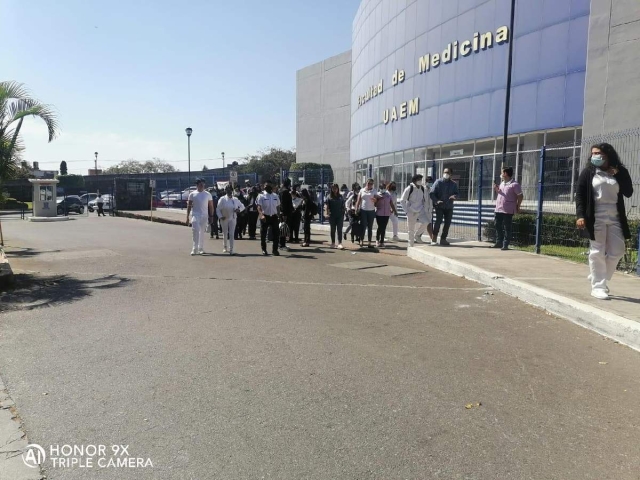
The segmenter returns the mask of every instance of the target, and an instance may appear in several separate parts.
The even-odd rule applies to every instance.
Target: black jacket
[[[285,188],[280,192],[280,196],[281,210],[282,215],[287,217],[293,214],[293,206],[291,193],[289,189]]]
[[[596,167],[589,165],[583,169],[578,180],[576,196],[576,214],[578,219],[582,218],[585,219],[586,229],[591,240],[595,240],[594,232],[595,216],[595,208],[594,193],[592,184],[596,171]],[[624,237],[627,239],[631,238],[624,202],[624,197],[630,198],[633,194],[633,184],[629,172],[624,166],[620,166],[617,173],[614,177],[619,185],[619,190],[617,204],[617,208]]]

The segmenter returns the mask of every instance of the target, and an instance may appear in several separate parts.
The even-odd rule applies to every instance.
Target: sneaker
[[[267,256],[269,255],[267,251],[266,250],[262,250],[262,254],[263,256]]]
[[[222,254],[223,253],[227,253],[229,252],[227,248],[225,247],[224,246]]]
[[[331,243],[329,247],[332,249],[335,249],[336,247],[337,246],[333,243]]]
[[[380,247],[380,242],[378,241],[376,241],[375,245],[376,247]]]
[[[196,249],[192,249],[192,250],[190,254],[191,256],[195,256],[197,253]]]
[[[396,235],[392,237],[392,240],[395,242],[399,242],[400,240],[400,238]]]
[[[198,251],[198,255],[204,255],[205,253],[203,249],[199,249]]]
[[[342,250],[344,250],[344,248],[342,244],[339,244],[337,247],[337,249]]]
[[[228,252],[230,253],[229,254],[232,256],[236,255],[236,253],[232,250]]]
[[[280,255],[279,251],[275,250],[277,251],[273,251],[272,255],[275,256],[280,256]]]
[[[413,241],[418,244],[423,244],[427,242],[422,241],[422,239],[421,238],[417,238]]]
[[[505,251],[509,250],[509,247],[508,246],[504,246],[500,249],[503,251]]]
[[[433,240],[429,243],[433,246],[437,246],[438,244],[437,240]]]
[[[593,288],[591,292],[591,296],[598,299],[604,300],[609,299],[609,296],[605,289],[601,288]]]
[[[446,240],[441,239],[440,241],[440,245],[443,246],[450,246],[450,243]]]
[[[380,248],[385,248],[385,244],[384,242],[380,242],[378,246]]]
[[[499,249],[497,248],[501,248],[503,247],[499,244],[497,243],[492,245],[488,248]]]

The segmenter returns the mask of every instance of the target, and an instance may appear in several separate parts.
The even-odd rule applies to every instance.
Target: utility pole
[[[94,174],[96,175],[98,174],[97,169],[98,171],[97,164],[98,152],[96,152],[94,153],[95,157],[94,170]]]

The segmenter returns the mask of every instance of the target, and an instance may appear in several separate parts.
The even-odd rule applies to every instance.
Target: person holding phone
[[[508,250],[512,235],[513,214],[519,213],[523,197],[522,190],[520,184],[513,179],[513,167],[504,167],[502,171],[500,184],[495,184],[494,188],[496,195],[495,220],[496,236],[496,243],[490,248],[501,248],[501,250]]]

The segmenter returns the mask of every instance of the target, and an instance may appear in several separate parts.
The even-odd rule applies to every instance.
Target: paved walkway
[[[410,257],[427,265],[452,274],[465,277],[493,287],[554,314],[563,317],[634,348],[640,351],[640,276],[616,273],[610,285],[612,298],[606,301],[598,300],[590,296],[587,265],[516,250],[506,252],[489,248],[489,243],[462,241],[454,242],[451,247],[445,248],[438,246],[417,246],[408,250]],[[404,255],[406,251],[406,233],[400,232],[400,243],[388,243],[388,247],[379,253]],[[186,210],[162,209],[153,214],[171,221],[185,221]],[[312,224],[312,230],[327,233],[329,225]],[[343,243],[348,249],[359,250],[348,242]],[[139,215],[148,216],[150,212],[129,212]]]

